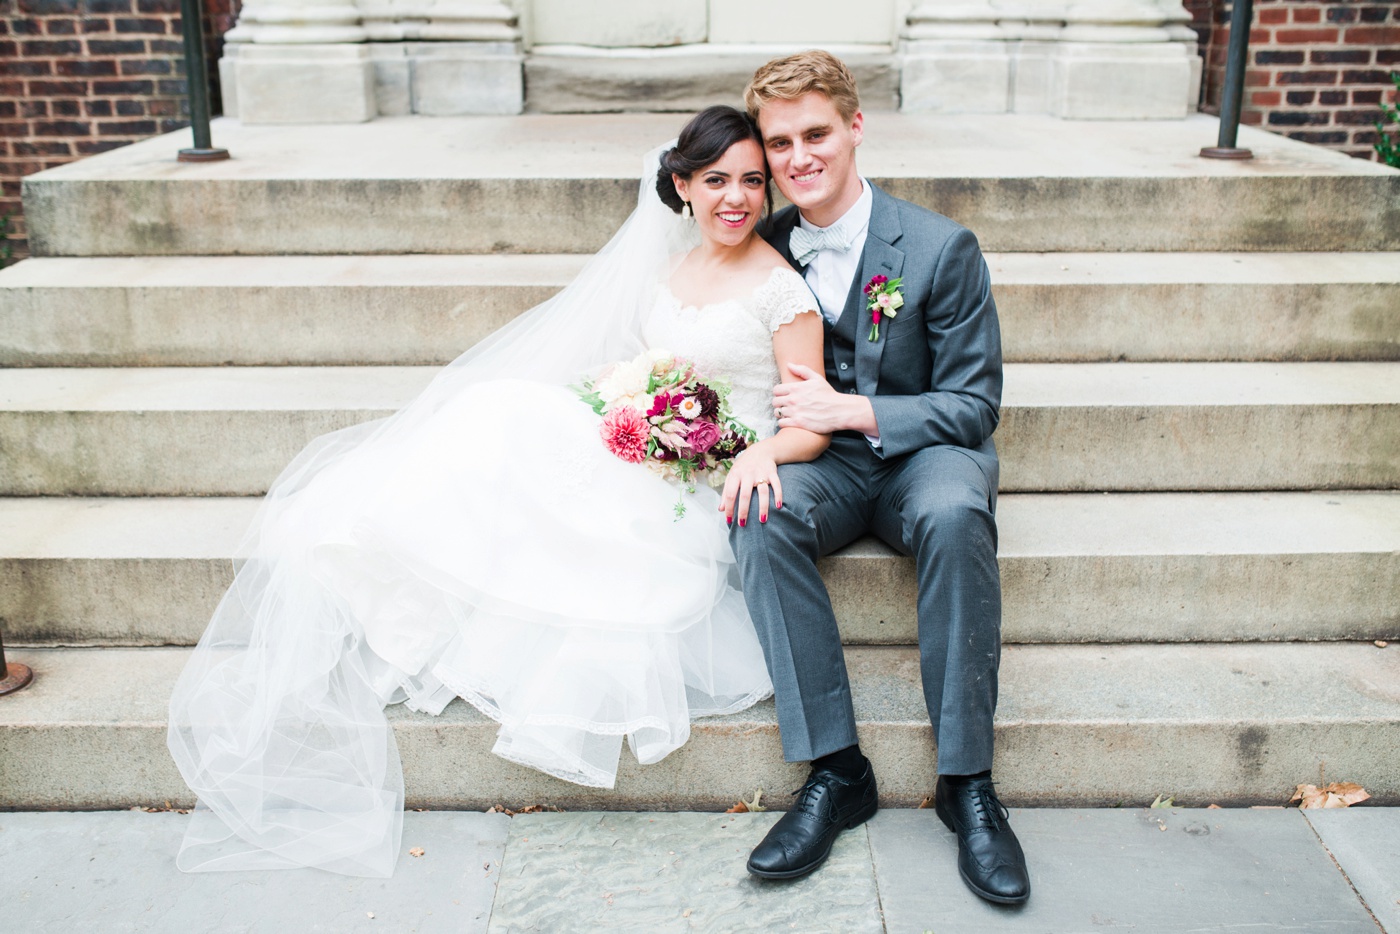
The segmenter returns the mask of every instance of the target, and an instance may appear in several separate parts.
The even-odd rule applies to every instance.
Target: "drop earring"
[[[683,203],[682,217],[689,219],[693,217],[693,214],[690,202],[687,201]]]

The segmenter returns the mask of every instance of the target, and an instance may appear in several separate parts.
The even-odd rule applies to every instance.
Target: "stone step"
[[[1006,643],[1349,640],[1400,639],[1400,493],[1126,494],[1007,494],[997,503]],[[193,645],[232,578],[232,557],[261,499],[188,497],[151,499],[49,498],[0,499],[0,622],[9,645]],[[872,537],[839,551],[822,564],[847,644],[912,644],[917,641],[914,602],[916,583],[913,562]]]
[[[99,256],[228,254],[585,253],[599,249],[635,205],[642,155],[675,135],[686,118],[677,114],[592,114],[497,117],[406,117],[343,125],[245,126],[229,118],[215,122],[214,135],[235,157],[218,163],[180,164],[174,158],[189,136],[178,131],[24,178],[23,191],[31,249],[36,256]],[[1029,114],[959,116],[869,113],[860,169],[891,193],[932,208],[971,228],[988,251],[1400,251],[1400,171],[1249,128],[1240,130],[1240,143],[1257,154],[1248,163],[1200,159],[1197,153],[1219,137],[1216,119],[1203,115],[1168,121],[1069,121]]]
[[[1327,779],[1360,782],[1380,805],[1400,803],[1400,650],[1363,643],[1320,644],[1007,646],[1001,664],[995,773],[1009,805],[1140,805],[1171,793],[1181,805],[1283,804],[1296,784]],[[167,700],[189,649],[26,649],[13,655],[35,669],[35,683],[0,704],[0,782],[7,807],[22,809],[112,808],[156,803],[192,804],[165,747]],[[779,808],[804,778],[804,766],[783,764],[771,700],[734,716],[697,721],[688,744],[659,764],[640,768],[625,751],[615,791],[580,788],[490,756],[497,726],[459,700],[437,718],[391,707],[410,807],[459,808],[547,803],[570,809],[721,809],[761,786]],[[854,646],[846,651],[863,750],[874,760],[885,805],[913,806],[932,793],[935,763],[914,648]]]
[[[1400,364],[1372,363],[1193,363],[1009,364],[1001,423],[996,436],[1001,458],[1001,488],[1007,492],[1226,490],[1393,489],[1400,485]],[[316,435],[390,413],[413,397],[437,370],[427,367],[151,368],[0,369],[0,495],[259,495],[298,451]]]
[[[0,366],[104,366],[441,364],[569,282],[585,260],[578,254],[527,255],[272,256],[35,258],[0,271]],[[1002,253],[988,254],[1007,361],[1400,360],[1400,253]]]

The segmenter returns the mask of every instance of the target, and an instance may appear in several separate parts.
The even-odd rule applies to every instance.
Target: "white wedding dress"
[[[744,299],[685,308],[652,276],[641,276],[624,322],[614,304],[617,264],[638,258],[643,240],[675,221],[654,212],[644,183],[637,213],[595,262],[601,291],[590,292],[588,271],[556,301],[530,313],[506,340],[451,365],[420,398],[388,421],[339,432],[313,442],[273,486],[245,547],[245,558],[172,696],[168,746],[198,801],[177,864],[186,871],[313,866],[354,875],[389,876],[397,858],[403,811],[402,767],[383,707],[397,702],[434,715],[460,696],[501,724],[494,753],[576,783],[612,788],[624,735],[640,763],[655,763],[687,741],[691,718],[741,710],[772,693],[763,656],[737,584],[717,492],[702,486],[684,495],[688,509],[676,518],[677,487],[607,452],[599,435],[600,418],[566,386],[568,367],[625,358],[638,342],[688,357],[705,376],[729,381],[733,413],[761,436],[772,435],[771,388],[778,381],[771,332],[817,305],[799,274],[782,267]],[[577,322],[587,312],[612,333],[587,348]],[[530,344],[549,340],[552,327],[573,344],[555,353]],[[676,242],[668,226],[659,244]]]

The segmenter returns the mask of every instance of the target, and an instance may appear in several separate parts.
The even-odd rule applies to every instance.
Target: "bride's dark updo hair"
[[[656,181],[656,188],[661,201],[675,212],[680,213],[685,203],[676,191],[673,174],[688,181],[697,171],[718,161],[733,144],[751,139],[762,149],[762,137],[757,125],[746,113],[726,105],[716,105],[704,109],[688,122],[679,135],[676,146],[662,153]],[[768,209],[772,208],[772,195],[769,189],[766,200]]]

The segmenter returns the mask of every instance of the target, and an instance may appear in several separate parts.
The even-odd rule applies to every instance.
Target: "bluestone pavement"
[[[533,813],[412,812],[406,815],[402,854],[391,880],[357,879],[314,870],[184,874],[173,864],[187,817],[168,811],[0,813],[0,917],[7,932],[453,932],[459,934],[522,932],[910,932],[924,934],[1260,931],[1400,933],[1400,808],[1358,807],[1344,810],[1246,809],[1025,809],[1011,812],[1031,868],[1033,895],[1022,908],[995,907],[974,897],[957,877],[955,841],[931,810],[885,809],[866,825],[840,836],[828,864],[804,880],[773,883],[749,877],[743,861],[778,813]]]

